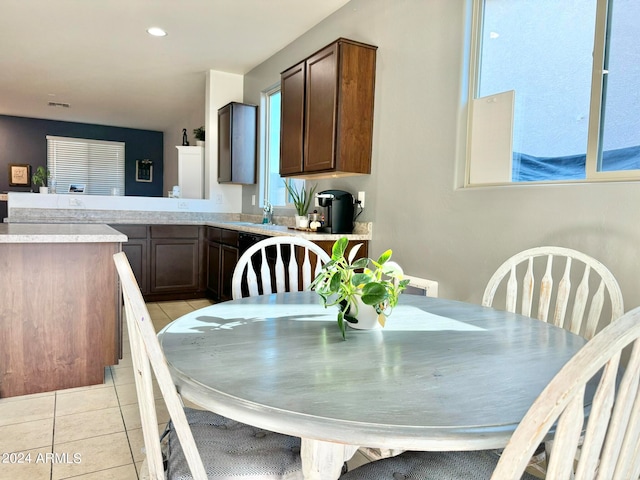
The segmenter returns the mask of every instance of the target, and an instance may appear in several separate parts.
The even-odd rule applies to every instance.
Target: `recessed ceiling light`
[[[148,33],[153,36],[159,37],[163,37],[167,35],[167,32],[162,29],[163,28],[155,27],[151,27],[147,29],[147,33]]]

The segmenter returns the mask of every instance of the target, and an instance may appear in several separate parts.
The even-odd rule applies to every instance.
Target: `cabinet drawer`
[[[222,229],[215,227],[207,227],[206,230],[206,238],[208,241],[220,243],[221,241],[221,235]]]
[[[199,234],[199,226],[195,225],[153,225],[150,227],[151,233],[151,238],[193,238],[197,239]]]
[[[131,224],[129,225],[109,225],[113,228],[125,235],[130,239],[147,239],[147,225],[137,225]]]
[[[234,230],[221,229],[221,243],[227,245],[238,247],[239,245],[239,232]]]

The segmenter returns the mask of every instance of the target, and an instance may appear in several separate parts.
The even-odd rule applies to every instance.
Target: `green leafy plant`
[[[205,139],[205,127],[203,126],[200,127],[195,129],[193,131],[196,140],[204,141]]]
[[[50,176],[50,172],[43,166],[38,166],[35,173],[32,176],[32,181],[35,186],[46,186],[47,180]]]
[[[357,323],[357,317],[358,313],[355,298],[359,296],[365,305],[370,305],[377,312],[379,323],[383,326],[386,317],[390,315],[392,310],[397,304],[399,296],[410,280],[404,280],[401,268],[394,262],[388,262],[392,255],[392,250],[387,250],[376,260],[366,257],[355,259],[362,244],[356,244],[345,258],[348,239],[344,236],[335,242],[332,248],[331,260],[324,265],[319,273],[311,284],[311,289],[316,291],[322,298],[325,307],[339,305],[340,309],[337,316],[338,325],[344,339],[346,339],[345,322]]]
[[[291,183],[283,180],[286,188],[293,200],[296,211],[299,216],[305,216],[309,210],[314,193],[317,186],[316,184],[311,188],[309,192],[303,187],[299,190]]]

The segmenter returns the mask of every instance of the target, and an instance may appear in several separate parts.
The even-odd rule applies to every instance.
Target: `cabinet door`
[[[218,182],[221,183],[231,182],[231,114],[231,104],[230,104],[218,110]]]
[[[208,241],[207,244],[207,290],[214,299],[219,299],[220,297],[221,252],[221,247],[220,243]]]
[[[134,239],[129,239],[128,242],[122,245],[122,249],[125,253],[130,264],[137,282],[143,295],[149,293],[148,281],[147,242],[146,240]]]
[[[226,245],[221,245],[221,258],[220,265],[221,269],[220,284],[220,299],[224,301],[232,299],[232,279],[234,270],[239,258],[239,252],[238,248],[233,247]]]
[[[303,169],[304,131],[305,87],[305,68],[306,62],[302,61],[281,74],[281,121],[280,144],[280,175],[301,173]]]
[[[165,238],[167,239],[151,239],[151,268],[150,291],[154,293],[190,291],[197,291],[199,286],[199,239],[192,239]]]
[[[149,275],[148,246],[148,227],[145,225],[129,224],[113,224],[109,226],[128,236],[128,241],[122,244],[122,249],[125,253],[130,264],[137,282],[143,295],[149,293],[149,284],[148,279]]]
[[[218,183],[256,184],[257,134],[257,106],[233,102],[218,110],[218,133],[219,137],[218,152],[219,167],[218,172]]]
[[[337,70],[338,44],[332,44],[308,59],[306,69],[306,104],[304,158],[304,172],[310,172],[334,169],[335,165],[337,98],[338,87]]]

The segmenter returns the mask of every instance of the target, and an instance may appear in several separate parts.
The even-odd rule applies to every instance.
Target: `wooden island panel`
[[[119,292],[112,255],[120,250],[120,243],[0,243],[0,269],[4,283],[0,293],[0,398],[103,383],[105,366],[117,364],[120,356],[121,328],[119,318]]]

